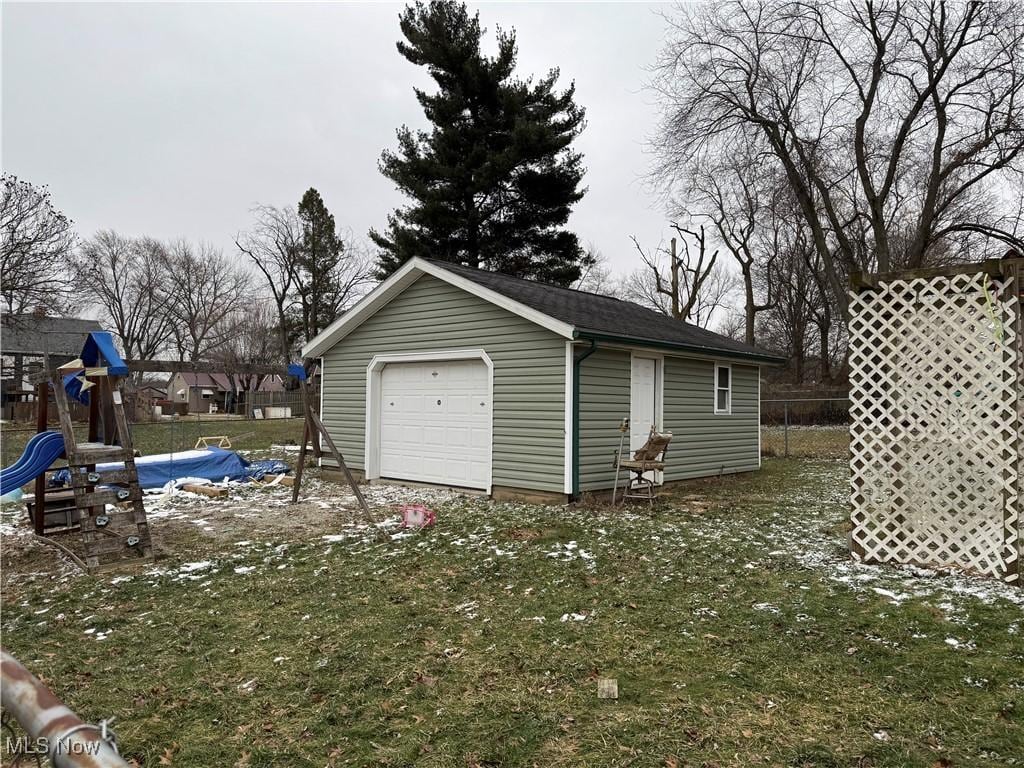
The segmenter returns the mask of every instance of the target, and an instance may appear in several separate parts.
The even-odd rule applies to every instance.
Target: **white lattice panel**
[[[1011,278],[995,278],[980,274],[884,281],[870,290],[852,293],[850,335],[852,519],[854,549],[864,560],[959,567],[1013,581],[1017,579],[1021,527],[1019,462],[1024,461],[1024,437],[1018,407],[1021,395],[1016,355],[1020,345],[1015,287]]]

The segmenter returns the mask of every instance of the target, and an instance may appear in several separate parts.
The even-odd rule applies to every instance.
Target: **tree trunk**
[[[279,328],[281,351],[283,361],[286,365],[290,360],[290,346],[288,340],[288,334],[286,318],[282,306],[278,305],[278,310]]]
[[[753,346],[755,342],[755,332],[756,306],[754,297],[753,278],[752,271],[749,265],[744,264],[742,268],[742,274],[744,283],[745,299],[745,343],[749,345]]]
[[[827,312],[820,325],[820,334],[821,382],[825,385],[832,385],[832,377],[830,361],[830,347],[829,343],[830,323]]]
[[[679,287],[679,274],[680,264],[677,255],[677,245],[676,238],[671,238],[670,258],[671,276],[671,286],[672,316],[676,319],[684,319],[681,317]]]

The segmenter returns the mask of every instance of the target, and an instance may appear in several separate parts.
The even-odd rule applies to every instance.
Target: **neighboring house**
[[[672,432],[664,481],[755,470],[760,466],[759,391],[761,365],[779,365],[784,359],[625,301],[445,263],[412,259],[301,350],[304,357],[323,358],[322,410],[325,423],[347,462],[369,479],[388,478],[479,489],[498,496],[528,493],[558,500],[612,487],[622,418],[632,419],[628,449],[640,447],[652,426]]]
[[[176,403],[187,403],[189,413],[234,412],[246,389],[245,382],[240,382],[236,388],[231,376],[225,373],[200,373],[183,372],[173,374],[167,385],[167,399]],[[265,377],[253,391],[264,392],[284,392],[284,386],[282,377]]]
[[[13,403],[32,396],[26,379],[30,369],[41,369],[47,357],[52,368],[79,357],[88,333],[103,330],[98,321],[74,318],[47,317],[40,314],[23,314],[19,315],[4,315],[0,320],[0,386],[0,401],[4,418],[10,418]]]
[[[139,397],[149,401],[165,400],[167,396],[165,386],[151,382],[143,382],[134,389]]]

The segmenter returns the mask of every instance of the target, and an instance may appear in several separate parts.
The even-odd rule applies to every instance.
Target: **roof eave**
[[[634,346],[639,346],[684,351],[711,357],[722,357],[732,359],[741,359],[768,365],[781,366],[786,364],[786,358],[768,354],[752,353],[727,349],[638,337],[577,328],[576,336],[583,339],[619,343]]]
[[[304,345],[301,352],[303,358],[319,357],[403,291],[422,275],[429,275],[439,279],[549,330],[564,338],[571,339],[575,330],[571,325],[525,305],[489,288],[446,269],[439,265],[414,256],[389,277],[377,286],[330,326]]]

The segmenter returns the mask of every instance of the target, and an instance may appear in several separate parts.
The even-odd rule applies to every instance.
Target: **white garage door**
[[[491,414],[487,365],[479,360],[386,364],[381,374],[380,477],[484,489],[488,487],[490,471]]]

